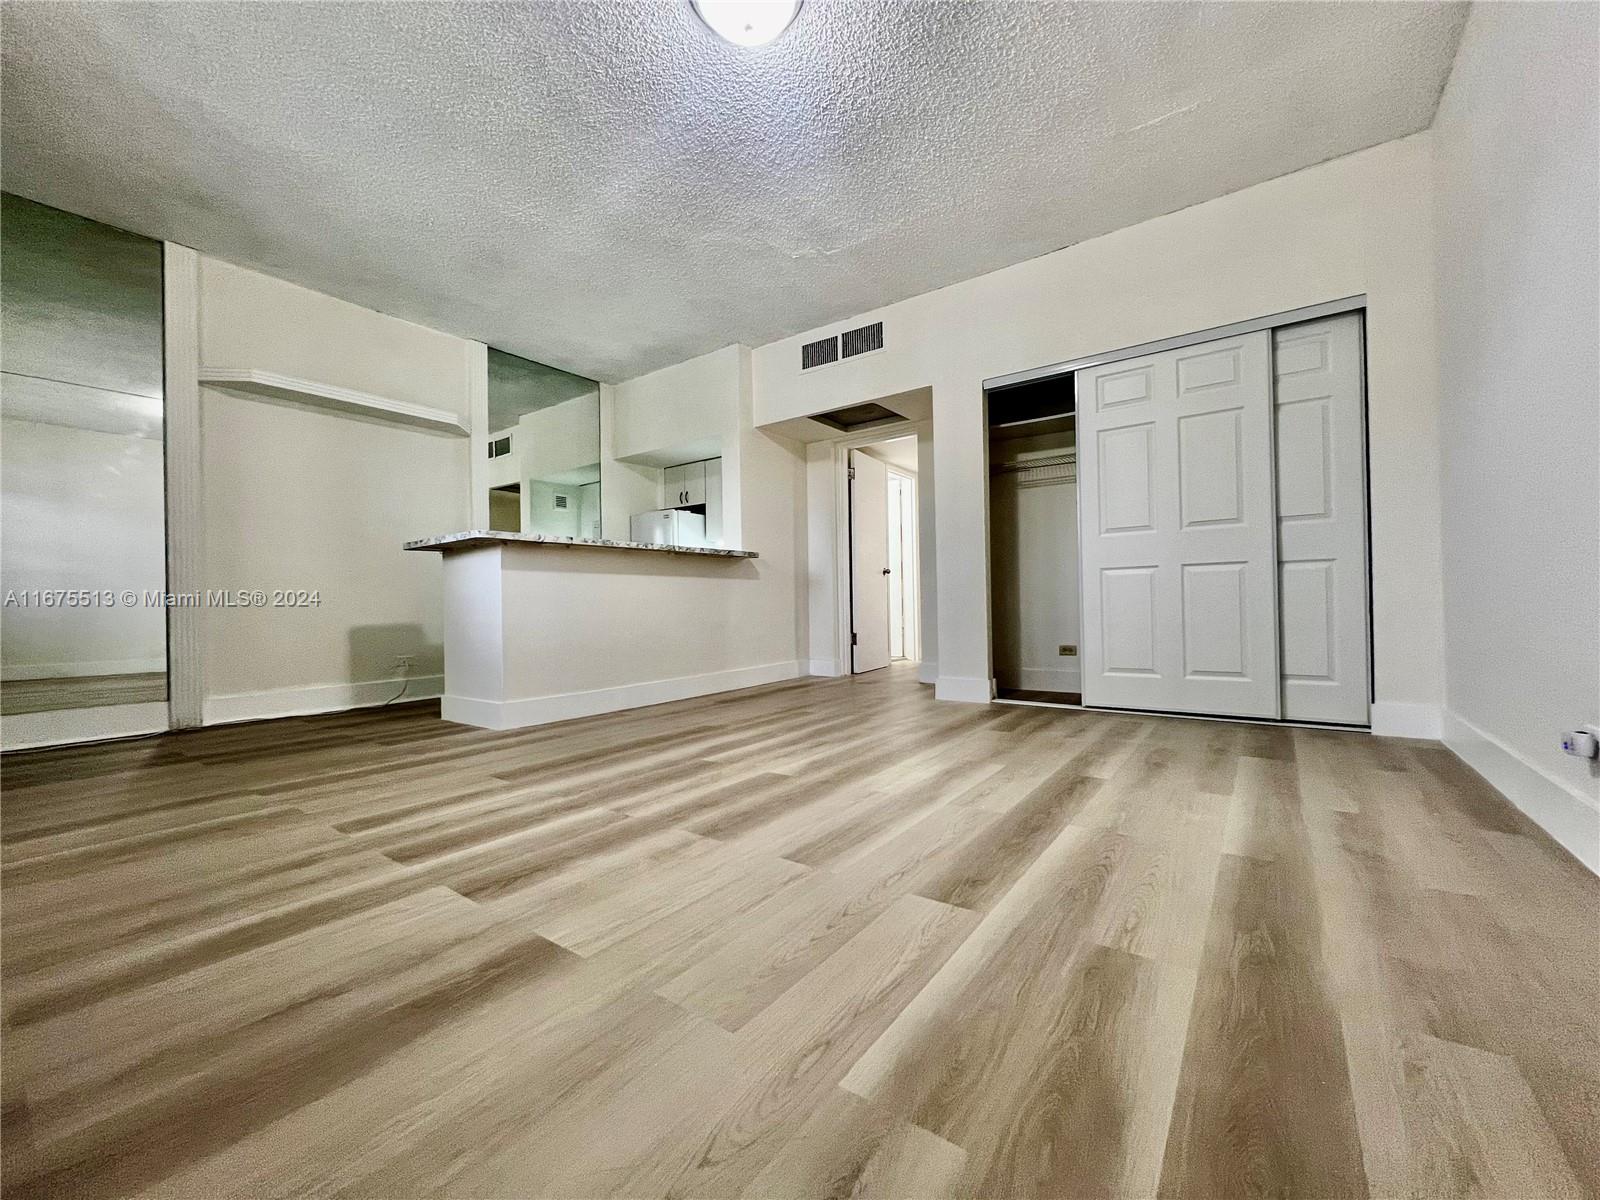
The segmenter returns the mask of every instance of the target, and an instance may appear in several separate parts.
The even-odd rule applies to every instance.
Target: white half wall
[[[1592,4],[1474,5],[1433,129],[1441,372],[1444,619],[1447,658],[1445,740],[1455,751],[1590,867],[1600,871],[1600,766],[1561,753],[1560,733],[1600,719],[1600,376],[1600,250],[1596,215],[1600,210],[1600,122],[1597,117],[1600,21]]]
[[[760,560],[511,544],[451,552],[445,559],[447,687],[442,710],[446,719],[497,729],[540,724],[778,681],[804,673],[795,656],[795,628],[767,618],[778,593],[792,586],[784,572],[762,572]]]
[[[1354,295],[1367,295],[1377,700],[1438,708],[1443,694],[1438,441],[1430,144],[1425,134],[1379,146],[970,280],[761,347],[754,352],[756,421],[765,425],[929,386],[933,393],[934,469],[919,471],[924,491],[935,493],[936,551],[923,557],[938,587],[927,590],[925,653],[938,659],[939,696],[986,700],[990,678],[986,436],[982,385],[984,379]],[[801,374],[800,345],[840,329],[883,320],[885,350]]]

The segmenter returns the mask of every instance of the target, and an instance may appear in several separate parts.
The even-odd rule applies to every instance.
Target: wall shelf
[[[250,368],[229,368],[202,366],[199,374],[200,382],[268,398],[292,402],[457,436],[467,436],[468,430],[457,415],[447,411],[390,399],[341,387]]]

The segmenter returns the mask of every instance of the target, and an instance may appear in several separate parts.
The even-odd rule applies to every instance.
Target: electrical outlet
[[[409,655],[397,655],[394,660],[394,665],[395,669],[408,670],[413,666],[413,656]]]
[[[1600,756],[1600,726],[1582,726],[1581,728],[1562,734],[1561,747],[1566,754],[1586,759],[1594,759]]]
[[[1073,657],[1077,656],[1078,648],[1076,645],[1064,644],[1058,645],[1058,655],[1061,656]]]

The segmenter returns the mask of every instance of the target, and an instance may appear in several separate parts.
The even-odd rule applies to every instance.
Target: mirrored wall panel
[[[167,692],[164,480],[163,423],[162,244],[10,195],[3,195],[0,230],[0,479],[6,533],[0,547],[0,707],[7,714],[165,701]]]
[[[491,348],[488,352],[488,399],[491,433],[485,451],[490,457],[490,525],[498,532],[536,532],[565,537],[601,538],[601,516],[599,383]]]

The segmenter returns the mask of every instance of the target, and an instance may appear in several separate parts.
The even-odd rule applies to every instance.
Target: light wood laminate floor
[[[533,730],[494,733],[443,723],[429,705],[248,725],[4,760],[4,1181],[7,1196],[916,1197],[1579,1196],[1600,1188],[1597,882],[1440,746],[1332,732],[933,701],[904,668],[850,680],[805,681]]]

